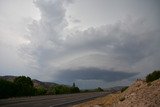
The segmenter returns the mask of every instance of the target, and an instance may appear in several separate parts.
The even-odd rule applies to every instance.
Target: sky
[[[149,73],[160,68],[159,64],[160,64],[160,10],[160,0],[0,0],[0,75],[17,75],[15,76],[23,75],[43,81],[54,82],[70,85],[74,82],[82,89],[94,88],[99,87],[106,88],[121,85],[128,85],[138,78],[143,78]]]

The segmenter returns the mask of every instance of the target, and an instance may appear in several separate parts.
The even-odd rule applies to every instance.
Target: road
[[[110,93],[104,92],[93,92],[91,93],[83,93],[73,94],[57,95],[53,95],[39,96],[29,97],[19,98],[5,99],[1,99],[0,102],[0,107],[70,107],[71,105],[79,103],[85,101],[90,100],[97,97],[101,97],[106,95]]]

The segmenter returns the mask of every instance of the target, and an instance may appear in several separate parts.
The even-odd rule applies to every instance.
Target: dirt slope
[[[160,80],[157,80],[150,83],[146,83],[146,82],[142,80],[138,80],[130,86],[127,90],[122,93],[111,94],[111,95],[101,98],[96,99],[92,101],[87,102],[82,104],[76,105],[73,107],[160,107]]]

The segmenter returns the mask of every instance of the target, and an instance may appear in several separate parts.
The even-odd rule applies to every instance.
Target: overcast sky
[[[0,0],[0,75],[22,75],[29,76],[32,78],[44,81],[56,82],[70,85],[74,82],[81,88],[91,88],[100,87],[104,88],[119,85],[128,85],[137,78],[142,78],[147,74],[157,69],[160,69],[160,20],[160,0]]]

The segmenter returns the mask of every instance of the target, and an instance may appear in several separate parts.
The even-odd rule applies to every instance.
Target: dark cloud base
[[[77,80],[101,80],[107,82],[111,82],[118,81],[123,79],[127,79],[134,76],[138,75],[138,73],[133,73],[118,71],[108,70],[96,68],[79,68],[81,69],[77,69],[75,70],[69,69],[61,71],[60,72],[56,77],[57,79],[58,80],[62,82],[68,81],[69,82],[73,82]]]

